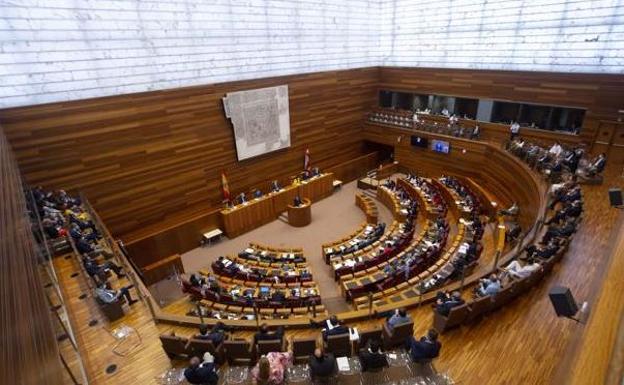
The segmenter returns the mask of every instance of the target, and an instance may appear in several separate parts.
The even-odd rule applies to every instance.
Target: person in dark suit
[[[430,360],[438,356],[441,348],[441,343],[437,340],[438,334],[435,329],[429,329],[426,336],[421,337],[418,341],[412,336],[409,337],[406,344],[406,348],[409,352],[411,357],[414,361]]]
[[[254,346],[257,345],[258,341],[277,340],[282,341],[283,335],[283,327],[279,326],[275,332],[269,332],[268,325],[265,323],[260,326],[260,330],[254,335]]]
[[[261,195],[263,195],[261,190],[257,189],[256,189],[254,193],[254,198],[259,198],[263,196]]]
[[[279,184],[277,180],[273,180],[271,183],[271,191],[273,192],[277,192],[281,189],[280,188]]]
[[[310,372],[310,376],[313,381],[319,378],[326,378],[335,374],[337,366],[335,357],[330,353],[324,353],[320,348],[316,348],[313,355],[309,359],[308,364]]]
[[[450,296],[444,293],[443,295],[438,295],[438,299],[437,299],[435,308],[438,313],[444,316],[448,316],[451,309],[458,306],[462,305],[466,302],[462,299],[460,291],[453,291]]]
[[[184,375],[186,379],[190,384],[197,385],[216,385],[219,378],[215,370],[215,366],[213,362],[205,362],[200,363],[200,359],[197,357],[192,357],[190,361],[189,367],[184,371]]]
[[[361,349],[358,355],[361,365],[363,372],[368,371],[379,369],[389,366],[385,353],[381,352],[380,347],[379,341],[375,339],[371,341],[369,347]]]
[[[221,344],[225,338],[225,326],[222,322],[218,322],[212,329],[209,329],[207,324],[201,324],[199,327],[199,334],[193,336],[194,339],[207,340],[212,341],[215,348]]]
[[[349,333],[349,328],[346,326],[341,323],[343,322],[337,321],[337,325],[332,328],[323,330],[322,335],[323,335],[323,339],[326,341],[329,336],[345,334],[345,333]]]
[[[296,197],[295,195],[294,202],[294,206],[297,207],[301,206],[303,202],[302,201],[301,197],[298,194]]]

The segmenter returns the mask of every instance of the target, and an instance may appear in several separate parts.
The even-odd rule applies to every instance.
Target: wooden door
[[[601,121],[592,147],[592,154],[606,153],[608,161],[619,164],[624,163],[624,122],[608,121]]]

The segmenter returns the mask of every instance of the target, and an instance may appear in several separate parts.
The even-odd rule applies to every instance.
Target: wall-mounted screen
[[[230,118],[233,125],[238,161],[290,147],[290,134],[288,85],[282,85],[274,87],[228,93],[223,99],[226,118]]]
[[[411,135],[411,145],[416,147],[427,148],[428,146],[428,139],[423,137]]]
[[[436,152],[448,154],[450,150],[450,143],[446,141],[438,140],[432,140],[431,143],[431,149]]]

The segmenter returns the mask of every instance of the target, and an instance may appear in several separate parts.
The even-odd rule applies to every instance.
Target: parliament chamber
[[[537,52],[531,64],[511,54],[503,65],[492,52],[509,53],[505,36],[488,44],[475,40],[464,48],[480,54],[465,58],[418,35],[431,33],[416,16],[426,4],[346,1],[344,5],[312,2],[226,2],[211,7],[194,0],[175,2],[124,0],[117,4],[3,5],[0,15],[12,37],[0,41],[10,71],[0,77],[7,85],[0,97],[1,285],[0,325],[3,329],[2,384],[208,384],[212,385],[349,384],[365,385],[470,384],[621,384],[624,378],[624,207],[624,65],[610,60],[623,50],[602,48],[606,60],[594,63],[587,56],[595,41],[569,42],[568,56],[552,51],[549,64],[524,38],[517,49]],[[504,20],[492,31],[506,31],[506,1],[478,2]],[[267,26],[290,20],[317,20],[258,33],[258,14]],[[325,49],[307,48],[306,29],[322,35]],[[436,10],[427,21],[462,40],[468,38],[449,26],[440,26]],[[545,21],[529,14],[525,34],[536,33]],[[48,47],[46,35],[65,42],[65,50]],[[582,23],[594,20],[581,5],[574,5]],[[349,38],[338,22],[364,29]],[[624,8],[599,3],[604,17]],[[475,11],[464,2],[448,4],[469,13]],[[282,52],[297,56],[294,62],[279,62]],[[408,28],[422,46],[416,49],[404,28]],[[349,46],[356,35],[367,48]],[[297,49],[274,36],[295,39]],[[543,15],[561,15],[561,11],[546,8]],[[442,50],[448,63],[430,51]],[[107,59],[119,65],[104,69]],[[612,30],[600,36],[611,40]]]

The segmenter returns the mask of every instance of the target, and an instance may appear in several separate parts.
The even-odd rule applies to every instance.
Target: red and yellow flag
[[[224,172],[221,173],[222,190],[224,198],[224,200],[229,201],[230,201],[230,193],[228,181],[226,176]]]
[[[308,148],[307,148],[305,152],[304,161],[304,170],[309,171],[310,169],[310,152]]]

